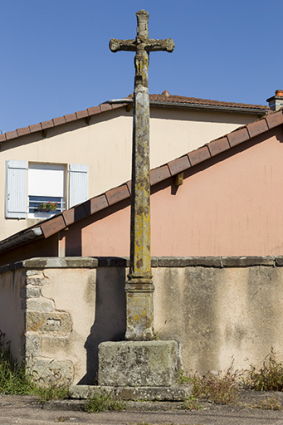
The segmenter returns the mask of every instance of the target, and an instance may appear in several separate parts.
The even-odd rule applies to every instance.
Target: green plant
[[[190,382],[191,378],[185,375],[184,371],[185,370],[181,369],[180,370],[177,374],[176,379],[177,383],[182,384],[186,384]]]
[[[158,341],[159,339],[159,337],[157,332],[153,332],[153,340]]]
[[[57,384],[51,384],[44,388],[37,386],[26,374],[24,362],[19,368],[17,361],[13,358],[11,353],[10,342],[6,341],[4,333],[0,331],[0,393],[8,395],[33,395],[38,396],[41,402],[43,402],[57,398],[64,398],[67,396],[68,390],[66,386]]]
[[[277,361],[275,353],[273,348],[271,348],[271,353],[266,356],[262,367],[258,370],[251,364],[251,370],[248,371],[244,380],[244,383],[246,387],[259,391],[283,391],[283,364]]]
[[[0,393],[10,395],[16,394],[21,395],[28,394],[32,394],[35,389],[35,385],[28,379],[25,373],[25,369],[23,365],[19,368],[17,361],[13,359],[12,354],[11,356],[10,342],[5,340],[5,334],[0,331]]]
[[[37,387],[35,388],[33,393],[38,396],[41,403],[44,403],[51,400],[58,399],[63,399],[68,397],[68,388],[67,386],[58,384],[59,383],[53,384],[52,383],[46,387]]]
[[[102,392],[95,394],[87,399],[84,405],[83,410],[89,413],[104,411],[108,410],[117,411],[123,410],[124,406],[123,402],[117,400],[113,400],[110,395],[109,395]]]
[[[191,381],[193,384],[193,396],[197,398],[201,398],[206,399],[215,403],[222,404],[235,404],[238,402],[239,394],[239,379],[238,372],[232,372],[232,366],[224,373],[214,374],[210,372],[204,376],[200,376],[196,373],[191,377]]]
[[[202,407],[198,400],[192,395],[191,397],[184,401],[183,405],[183,409],[188,410],[198,410],[202,409]]]
[[[39,211],[43,211],[47,212],[52,211],[56,211],[56,210],[58,206],[58,202],[52,202],[50,201],[46,202],[40,203],[38,207]]]

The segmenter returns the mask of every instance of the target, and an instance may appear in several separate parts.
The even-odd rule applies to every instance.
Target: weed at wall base
[[[110,396],[102,392],[100,393],[94,394],[94,395],[88,398],[84,405],[83,409],[85,412],[92,413],[110,410],[113,411],[119,411],[123,410],[124,406],[123,402],[117,400],[113,400]]]
[[[13,358],[11,354],[10,343],[5,340],[5,334],[0,331],[0,393],[10,395],[16,395],[14,394],[22,395],[31,394],[35,387],[33,383],[26,377],[24,363],[20,368],[17,362]]]
[[[232,368],[229,368],[225,373],[221,374],[214,374],[210,372],[204,376],[200,376],[195,373],[191,379],[191,381],[193,384],[193,396],[196,398],[208,400],[215,403],[220,404],[237,404],[239,397],[239,376],[238,372],[232,372]]]
[[[5,334],[0,331],[0,393],[7,395],[33,395],[38,396],[41,402],[45,402],[52,399],[66,398],[68,394],[68,389],[65,385],[55,384],[51,384],[44,388],[38,386],[27,376],[24,363],[19,367],[18,362],[11,356],[10,342],[5,341]]]
[[[257,391],[283,391],[283,364],[276,360],[276,355],[273,348],[271,348],[271,353],[266,356],[262,367],[258,370],[252,365],[250,366],[250,370],[247,371],[246,376],[244,383],[247,388],[253,389]]]

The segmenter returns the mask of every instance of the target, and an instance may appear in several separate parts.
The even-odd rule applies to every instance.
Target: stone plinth
[[[176,341],[124,341],[120,342],[104,342],[99,345],[99,360],[98,381],[100,386],[127,387],[135,387],[139,386],[144,387],[171,387],[175,382],[179,366],[178,349],[178,345]]]
[[[188,399],[192,393],[192,384],[188,384],[184,385],[174,385],[170,387],[114,387],[100,386],[78,385],[69,387],[69,397],[72,399],[82,400],[103,394],[108,395],[114,399],[128,401],[132,400],[155,401],[182,401]]]

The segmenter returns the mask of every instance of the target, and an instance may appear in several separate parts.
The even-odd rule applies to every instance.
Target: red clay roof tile
[[[116,109],[121,107],[122,106],[126,106],[129,104],[127,103],[121,103],[123,104],[117,103],[118,104],[112,103],[112,109]]]
[[[161,94],[156,94],[150,95],[150,101],[155,102],[166,102],[182,104],[201,105],[227,107],[249,109],[258,109],[261,111],[268,111],[270,107],[262,105],[256,105],[240,103],[221,101],[205,99],[190,97],[175,95],[169,95],[164,92]],[[133,96],[131,95],[128,97],[130,98]]]
[[[189,168],[191,165],[190,163],[187,155],[181,157],[169,162],[168,165],[170,172],[172,176],[177,174]]]
[[[88,111],[87,110],[84,110],[76,112],[76,115],[77,119],[81,119],[89,116],[88,113]]]
[[[166,165],[159,167],[150,171],[150,184],[153,185],[170,177],[172,177],[171,176],[168,165],[166,163]]]
[[[105,103],[100,105],[101,111],[102,112],[109,111],[107,110],[112,110],[112,105],[108,103]]]
[[[67,123],[68,122],[69,122],[77,120],[77,117],[75,113],[71,114],[68,114],[64,116]]]
[[[261,120],[256,121],[247,125],[247,127],[250,137],[253,137],[262,133],[268,130],[268,127],[265,119],[261,119]]]
[[[266,119],[268,126],[270,129],[277,126],[281,124],[283,124],[283,110],[281,110],[275,113],[271,113],[266,116]]]
[[[54,124],[52,120],[47,121],[41,122],[42,128],[42,129],[46,129],[50,128],[54,126]]]
[[[65,124],[66,120],[65,122],[65,117],[57,117],[59,118],[54,118],[53,120],[54,126]]]
[[[91,199],[90,202],[90,214],[92,214],[99,211],[100,210],[106,208],[108,205],[107,199],[105,195],[104,194]]]
[[[211,157],[209,150],[207,146],[204,146],[191,152],[188,155],[191,165],[193,166]]]
[[[66,226],[65,222],[62,215],[60,214],[61,215],[56,215],[55,217],[44,222],[40,225],[41,228],[45,238],[47,238],[51,236],[61,230],[65,228]]]
[[[131,180],[126,182],[130,195],[131,193],[131,189],[132,183],[131,185]]]
[[[6,139],[8,140],[18,137],[18,134],[16,130],[14,131],[13,131],[5,133],[6,135]]]
[[[99,106],[95,106],[97,107],[92,107],[87,109],[89,116],[92,115],[94,115],[100,113],[101,111]]]
[[[75,212],[74,208],[71,208],[62,212],[62,215],[66,224],[66,226],[70,226],[69,225],[74,223],[75,221]]]
[[[29,126],[30,130],[31,133],[39,131],[43,130],[42,129],[42,128],[41,124],[34,124],[36,125],[31,125]]]
[[[227,137],[223,137],[212,141],[207,145],[209,149],[211,156],[214,156],[228,149],[230,149],[230,146]]]
[[[29,127],[25,127],[17,129],[17,132],[18,136],[23,136],[27,134],[30,134],[30,130]]]
[[[232,132],[227,135],[229,142],[231,146],[232,147],[241,143],[249,139],[249,134],[246,127],[241,127],[241,128],[236,130]]]
[[[121,185],[121,186],[111,189],[105,193],[105,195],[107,199],[109,205],[111,205],[129,197],[129,192],[128,188],[126,184]]]

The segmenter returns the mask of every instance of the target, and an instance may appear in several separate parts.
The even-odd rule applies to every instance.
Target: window
[[[65,209],[65,166],[54,164],[46,164],[30,163],[28,169],[28,217],[33,218],[51,216]]]
[[[5,218],[47,218],[60,212],[67,208],[67,193],[68,197],[68,208],[88,200],[88,166],[81,164],[69,164],[67,175],[67,165],[43,163],[29,163],[26,161],[10,160],[6,162],[6,199]]]

